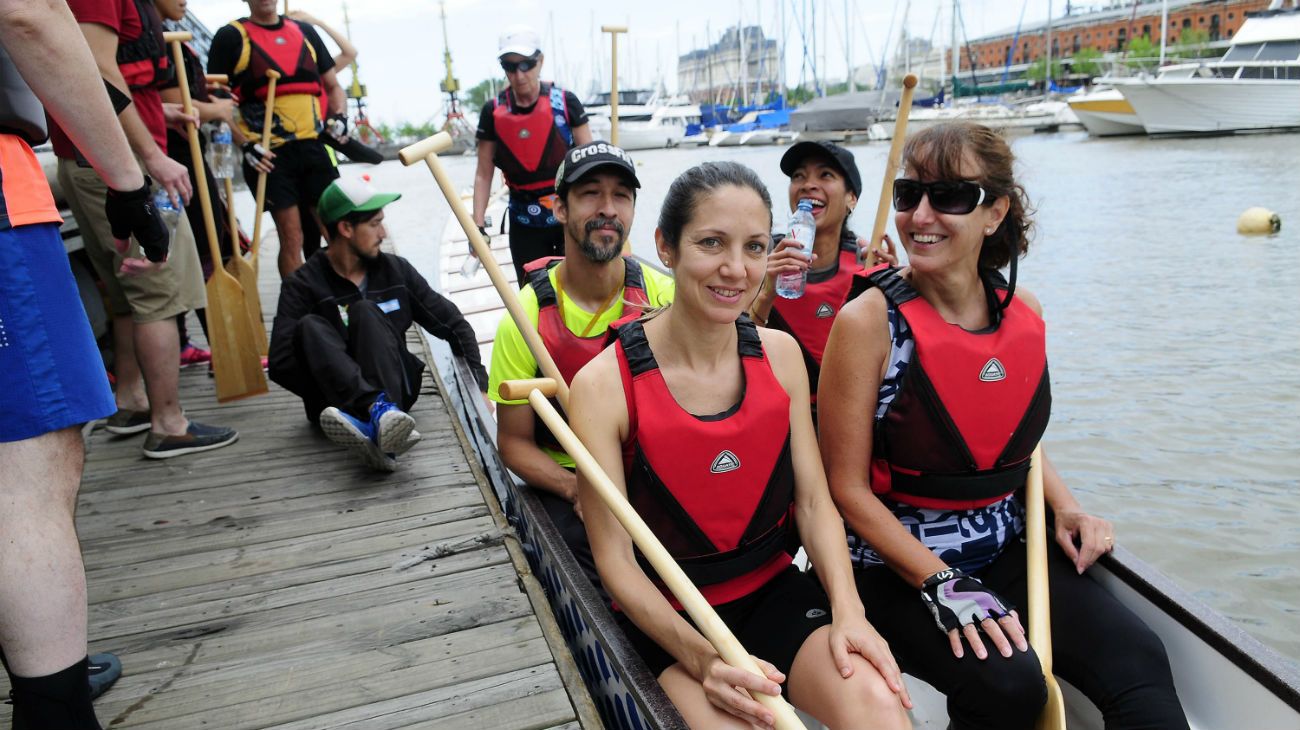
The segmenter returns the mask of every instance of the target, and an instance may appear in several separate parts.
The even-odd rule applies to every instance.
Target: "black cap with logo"
[[[556,193],[563,198],[569,187],[590,173],[599,168],[609,167],[624,176],[633,188],[640,187],[633,161],[626,151],[608,142],[596,141],[570,149],[566,154],[557,171],[555,185]]]
[[[840,170],[846,179],[848,188],[855,196],[860,197],[862,186],[860,174],[852,153],[845,148],[827,141],[804,141],[792,145],[784,154],[780,162],[780,170],[789,177],[808,156],[828,157]]]

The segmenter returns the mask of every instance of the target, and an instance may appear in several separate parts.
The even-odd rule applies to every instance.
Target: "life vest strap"
[[[890,468],[890,492],[930,499],[961,501],[991,500],[1014,492],[1025,484],[1029,469],[1029,460],[1007,467],[968,474],[910,474]]]

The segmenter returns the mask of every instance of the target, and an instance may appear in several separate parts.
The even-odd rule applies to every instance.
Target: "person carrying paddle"
[[[91,700],[121,674],[121,665],[113,655],[86,656],[87,606],[85,573],[73,517],[85,460],[81,424],[114,414],[115,405],[60,235],[61,218],[39,162],[30,147],[46,140],[46,113],[56,119],[111,192],[97,203],[115,238],[133,236],[155,260],[166,257],[168,230],[151,202],[149,185],[114,114],[131,102],[125,94],[115,94],[116,110],[74,17],[62,3],[0,0],[0,167],[0,248],[4,262],[0,276],[0,414],[0,589],[0,660],[8,677],[14,727],[30,730],[99,730]]]
[[[240,115],[233,132],[244,151],[243,173],[250,189],[255,189],[259,174],[267,173],[266,205],[275,223],[280,246],[277,262],[282,281],[303,264],[305,240],[311,238],[314,250],[321,234],[315,223],[315,205],[325,188],[339,175],[319,136],[326,121],[339,124],[346,130],[346,96],[336,77],[334,60],[312,25],[278,15],[278,0],[248,0],[249,16],[230,22],[215,33],[208,58],[208,73],[227,75],[238,98]],[[269,86],[268,70],[278,71],[269,151],[260,144]],[[329,118],[323,121],[318,99],[322,88],[329,99]],[[299,208],[306,207],[310,215],[301,218]]]
[[[949,717],[957,730],[1032,728],[1046,698],[1045,680],[1016,608],[1027,604],[1023,497],[1031,453],[1047,426],[1051,401],[1041,306],[1034,296],[1016,285],[1016,259],[1026,253],[1031,222],[1024,192],[1012,174],[1013,153],[997,132],[973,123],[949,123],[925,129],[908,140],[903,151],[903,175],[894,182],[895,223],[910,264],[903,269],[885,265],[862,272],[832,329],[821,368],[819,433],[831,491],[849,528],[848,545],[868,617],[894,649],[901,667],[946,694]],[[1153,631],[1084,572],[1114,545],[1112,524],[1085,511],[1044,456],[1045,499],[1055,517],[1055,543],[1049,555],[1054,669],[1100,707],[1108,728],[1187,728],[1163,645]],[[998,271],[1010,263],[1010,282]]]
[[[565,255],[565,241],[561,223],[554,213],[556,171],[568,149],[592,142],[586,114],[576,95],[540,78],[544,58],[537,33],[527,26],[516,25],[506,28],[499,40],[499,60],[510,86],[483,105],[477,130],[477,164],[473,196],[473,221],[486,236],[485,218],[495,166],[501,169],[510,193],[508,207],[510,248],[519,287],[526,285],[525,264],[543,257]]]
[[[282,284],[269,349],[269,373],[272,380],[301,397],[309,420],[318,423],[329,438],[355,452],[369,467],[388,472],[396,468],[396,458],[421,440],[408,411],[417,400],[425,364],[406,348],[406,332],[413,323],[449,343],[454,354],[466,359],[481,388],[487,387],[487,374],[480,360],[476,334],[456,306],[434,290],[406,259],[379,250],[386,236],[383,207],[400,198],[400,194],[379,192],[364,178],[345,176],[331,183],[322,194],[317,206],[331,240],[322,255],[312,257]]]
[[[527,283],[519,293],[520,302],[567,382],[609,342],[608,330],[614,323],[671,300],[674,287],[671,278],[621,253],[633,222],[636,190],[641,186],[629,154],[607,142],[594,142],[570,150],[559,167],[555,183],[558,199],[555,209],[564,237],[564,257],[539,260],[525,273]],[[574,462],[536,418],[526,400],[504,400],[498,390],[502,381],[536,377],[540,368],[512,318],[500,320],[492,354],[489,396],[498,403],[498,447],[505,465],[530,485],[589,577],[599,585],[578,508]]]
[[[187,217],[179,216],[165,265],[139,257],[132,246],[124,252],[117,248],[110,221],[104,214],[104,201],[109,189],[97,171],[82,165],[84,156],[55,119],[50,128],[51,142],[58,161],[58,177],[97,275],[104,282],[112,318],[117,411],[105,424],[113,434],[126,435],[149,431],[141,452],[148,458],[162,459],[229,446],[239,439],[236,430],[188,420],[179,403],[179,335],[174,318],[185,312],[206,307],[206,295],[194,236]],[[174,74],[162,36],[162,22],[152,0],[72,0],[68,2],[104,78],[126,101],[117,118],[141,165],[180,208],[193,191],[186,167],[167,156],[166,129],[190,122],[178,105],[162,102],[159,90]]]
[[[793,704],[832,728],[908,729],[910,700],[888,646],[865,619],[843,543],[843,526],[827,491],[808,404],[807,376],[797,344],[787,334],[757,327],[743,313],[763,281],[770,241],[771,203],[764,185],[752,170],[734,162],[697,165],[675,179],[666,195],[655,235],[658,254],[676,276],[676,297],[669,307],[620,327],[616,343],[595,357],[575,378],[570,395],[570,421],[575,433],[763,670],[763,677],[726,665],[641,560],[628,535],[583,475],[578,478],[580,501],[600,575],[615,604],[620,625],[691,728],[772,727],[773,715],[751,695],[784,693]],[[817,567],[817,577],[794,568],[791,555],[801,542]]]
[[[862,188],[861,177],[853,155],[849,150],[829,142],[800,142],[790,147],[781,157],[780,168],[789,178],[788,195],[791,212],[802,199],[812,200],[816,234],[810,258],[800,251],[806,243],[789,239],[784,233],[775,235],[772,253],[768,258],[764,286],[748,311],[756,324],[788,332],[799,343],[809,375],[814,422],[816,418],[816,392],[823,350],[835,316],[846,299],[853,276],[861,268],[859,254],[867,244],[849,228],[848,221],[858,203]],[[783,274],[794,274],[808,271],[806,289],[798,299],[787,299],[776,295],[776,278]],[[878,255],[890,263],[896,263],[887,240]]]

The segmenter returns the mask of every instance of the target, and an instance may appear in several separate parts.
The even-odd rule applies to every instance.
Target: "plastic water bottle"
[[[236,157],[232,139],[232,133],[228,124],[221,120],[213,129],[209,142],[207,160],[210,169],[214,178],[222,179],[234,177]]]
[[[811,256],[816,226],[812,213],[813,200],[801,198],[790,220],[788,237],[802,244],[802,253]],[[796,274],[783,274],[778,276],[776,282],[776,293],[783,298],[792,299],[801,298],[804,292],[807,278],[807,268]]]
[[[153,198],[154,205],[168,229],[170,242],[174,242],[174,237],[182,210],[173,202],[171,197],[165,189],[159,187],[155,192]]]

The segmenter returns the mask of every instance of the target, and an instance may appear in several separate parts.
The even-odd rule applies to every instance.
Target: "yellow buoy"
[[[1237,233],[1245,235],[1276,234],[1281,228],[1280,217],[1274,212],[1262,207],[1251,207],[1240,215],[1237,222]]]

